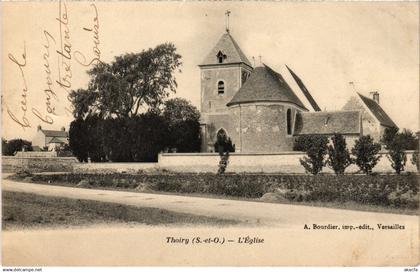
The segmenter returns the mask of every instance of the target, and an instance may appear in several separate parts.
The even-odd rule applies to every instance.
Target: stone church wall
[[[206,151],[211,152],[213,151],[217,133],[220,129],[224,129],[228,137],[230,137],[234,144],[236,143],[235,139],[237,139],[237,134],[234,128],[232,120],[232,116],[227,113],[225,114],[221,114],[207,115],[206,136],[207,147]]]
[[[201,92],[202,102],[201,109],[202,113],[223,112],[227,110],[226,104],[231,100],[240,87],[240,69],[237,65],[232,67],[219,68],[215,68],[203,69],[201,72]],[[225,89],[223,95],[218,95],[218,82],[223,80]]]
[[[234,127],[236,133],[233,139],[238,151],[243,152],[271,152],[292,151],[293,145],[293,135],[287,135],[286,112],[288,107],[286,105],[278,104],[243,104],[241,105],[230,109],[233,117]],[[294,107],[290,107],[292,111],[292,116],[295,116],[296,111]],[[290,124],[294,124],[293,118]]]
[[[358,99],[355,97],[351,97],[349,101],[344,105],[342,109],[345,110],[360,110],[362,114],[362,134],[365,135],[371,135],[371,137],[373,137],[376,142],[379,142],[381,136],[380,125],[378,121],[374,118],[370,112],[368,112]]]

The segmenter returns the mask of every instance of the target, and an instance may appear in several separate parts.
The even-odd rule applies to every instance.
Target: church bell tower
[[[231,35],[229,27],[229,18],[230,12],[226,11],[226,30],[204,60],[199,66],[201,73],[201,104],[202,126],[202,152],[211,152],[213,144],[215,140],[215,136],[219,130],[223,129],[228,135],[234,131],[231,131],[230,118],[227,105],[249,76],[253,69],[251,64],[247,58]]]

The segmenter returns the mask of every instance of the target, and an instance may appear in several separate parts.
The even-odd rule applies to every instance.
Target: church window
[[[226,59],[226,55],[224,54],[223,54],[220,50],[216,56],[217,56],[218,63],[223,63],[224,59]]]
[[[242,86],[245,82],[249,77],[249,73],[245,71],[242,71],[241,79],[242,83]]]
[[[287,134],[290,135],[292,134],[292,118],[291,109],[287,109],[287,115],[286,113],[287,117],[286,115],[287,119]]]
[[[223,95],[225,91],[225,85],[223,81],[218,81],[218,93],[219,95]]]

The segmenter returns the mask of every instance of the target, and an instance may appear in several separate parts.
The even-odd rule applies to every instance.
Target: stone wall
[[[7,173],[16,172],[20,170],[28,170],[32,172],[66,172],[73,171],[73,166],[78,163],[77,159],[73,157],[26,157],[6,156],[2,156],[2,172]]]
[[[287,128],[286,113],[287,109],[291,109],[291,125],[293,126],[297,109],[292,105],[281,103],[254,103],[250,104],[244,104],[237,106],[232,106],[230,109],[234,124],[234,131],[232,139],[236,146],[238,152],[275,152],[292,151],[294,139],[292,135],[287,135]],[[293,127],[290,129],[293,131]]]
[[[79,173],[107,173],[111,172],[122,173],[137,173],[145,171],[156,170],[159,168],[158,163],[78,163],[74,165],[74,172]]]
[[[14,172],[23,169],[30,169],[31,172],[68,172],[72,171],[82,173],[104,173],[108,172],[131,173],[154,171],[196,172],[209,172],[216,173],[220,159],[219,155],[215,153],[164,153],[159,155],[159,163],[79,163],[74,157],[36,158],[20,158],[12,156],[2,156],[2,171],[7,173]],[[283,153],[261,154],[231,153],[227,170],[228,172],[273,173],[280,173],[301,174],[305,173],[299,161],[306,154],[301,152],[281,152]],[[381,152],[382,157],[374,170],[375,172],[386,173],[394,173],[385,152]],[[416,167],[410,162],[414,151],[407,151],[407,155],[406,172],[417,172]],[[353,173],[358,171],[358,167],[353,165],[347,169],[347,173]],[[323,172],[332,173],[332,169],[324,168]]]
[[[18,151],[15,156],[17,157],[24,158],[35,158],[33,157],[46,158],[57,157],[57,152],[53,151],[42,151],[38,152],[34,151],[28,151],[24,152]]]
[[[281,152],[283,153],[261,154],[231,153],[227,170],[229,172],[248,172],[257,173],[261,172],[268,173],[286,173],[301,174],[305,172],[299,161],[306,154],[302,152]],[[188,172],[217,172],[219,162],[220,158],[218,154],[212,153],[197,153],[191,154],[171,153],[159,154],[159,161],[158,166],[161,170],[164,169],[171,171]],[[374,169],[375,172],[390,173],[394,172],[388,159],[385,152],[381,152],[382,157]],[[414,151],[407,151],[407,155],[406,172],[417,172],[416,167],[410,162]],[[346,172],[353,173],[359,170],[356,165],[351,165]],[[324,168],[322,172],[331,173],[334,172],[328,168]]]

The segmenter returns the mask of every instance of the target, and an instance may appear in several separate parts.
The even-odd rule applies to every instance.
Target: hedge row
[[[149,174],[145,175],[125,174],[44,174],[31,177],[33,182],[65,183],[88,187],[111,187],[133,189],[146,188],[150,190],[157,191],[183,193],[199,193],[251,198],[261,198],[265,193],[280,192],[286,198],[291,201],[351,202],[384,206],[389,206],[414,209],[418,208],[419,183],[418,175],[413,174],[403,175],[344,175],[340,176],[330,175],[319,175],[315,176],[301,175],[274,175],[252,174],[245,175],[229,174],[225,175],[207,174]]]

